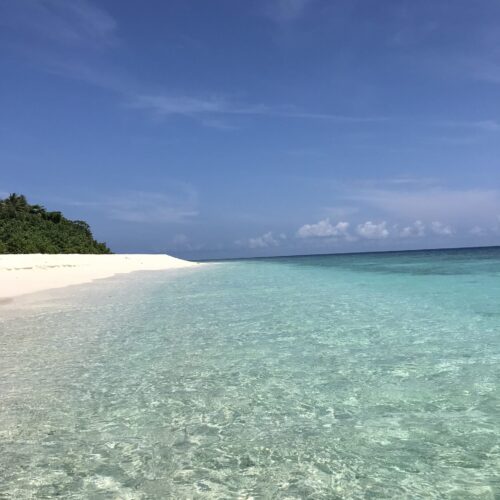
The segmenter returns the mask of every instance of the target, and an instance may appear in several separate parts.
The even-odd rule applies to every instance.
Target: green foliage
[[[0,253],[74,253],[97,254],[112,253],[105,243],[101,243],[94,240],[88,224],[82,221],[72,221],[65,218],[61,212],[47,212],[43,206],[37,205],[30,205],[27,201],[25,196],[14,193],[0,201]]]

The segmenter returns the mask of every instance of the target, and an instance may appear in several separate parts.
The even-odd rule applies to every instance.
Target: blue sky
[[[361,0],[171,1],[128,2],[121,0],[4,0],[0,4],[0,193],[23,192],[33,201],[90,223],[97,238],[105,240],[116,252],[166,252],[191,258],[318,253],[499,244],[500,231],[500,3],[495,0]]]

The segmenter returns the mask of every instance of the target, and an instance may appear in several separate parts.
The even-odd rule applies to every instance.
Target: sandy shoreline
[[[200,264],[179,259],[164,254],[122,254],[100,255],[76,254],[14,254],[10,255],[0,255],[0,301],[22,295],[57,288],[89,282],[93,280],[110,277],[116,274],[144,270],[163,270],[196,266]]]

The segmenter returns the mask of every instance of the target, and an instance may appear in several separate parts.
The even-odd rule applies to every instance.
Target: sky
[[[107,242],[115,252],[164,252],[192,259],[494,245],[500,243],[500,2],[496,0],[216,0],[150,0],[146,2],[115,0],[1,0],[0,5],[0,195],[23,192],[30,201],[90,223],[96,238]]]

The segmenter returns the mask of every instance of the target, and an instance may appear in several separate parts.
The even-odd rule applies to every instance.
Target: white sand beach
[[[195,266],[200,264],[161,254],[118,254],[102,255],[80,254],[9,254],[0,256],[0,300],[35,292],[89,282],[93,280],[110,277],[116,274],[141,271],[163,270]]]

